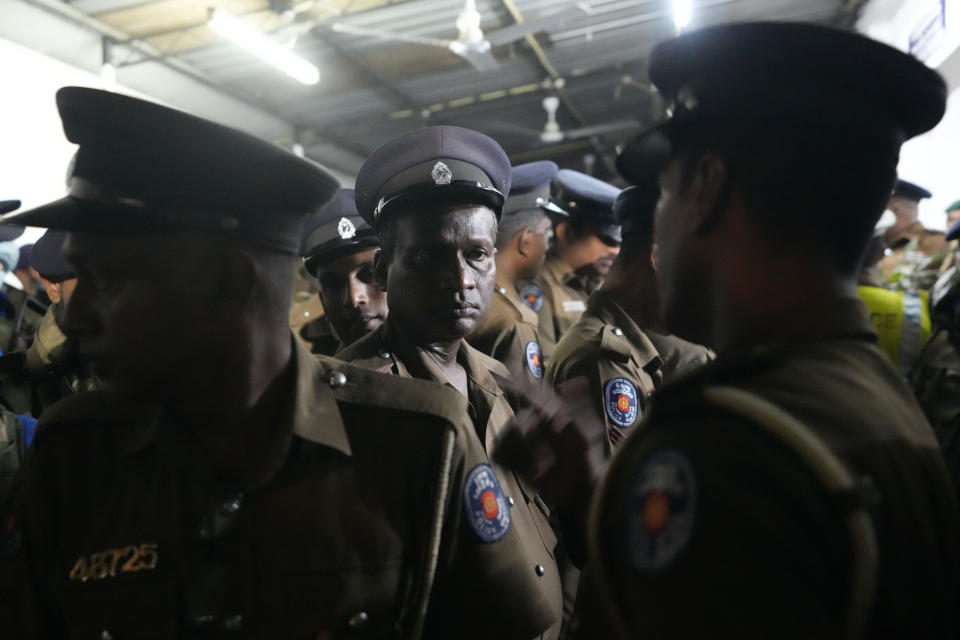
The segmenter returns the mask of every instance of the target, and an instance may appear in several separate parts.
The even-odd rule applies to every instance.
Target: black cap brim
[[[59,229],[67,231],[94,231],[98,232],[117,231],[128,229],[145,229],[144,224],[153,229],[170,226],[157,220],[155,225],[150,225],[151,216],[131,216],[132,209],[143,213],[144,208],[127,206],[120,204],[91,204],[69,196],[25,211],[10,214],[0,217],[0,224],[11,224],[35,227]],[[92,208],[96,208],[96,215],[89,215]]]

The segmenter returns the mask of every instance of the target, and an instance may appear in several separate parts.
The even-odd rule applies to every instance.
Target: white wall
[[[67,167],[76,147],[65,139],[55,103],[55,91],[62,86],[75,85],[105,88],[98,76],[39,54],[14,43],[0,39],[0,86],[6,87],[0,106],[0,199],[20,199],[26,209],[65,195],[65,180]],[[23,242],[33,241],[43,231],[31,229],[22,238]]]
[[[913,52],[943,74],[951,91],[946,114],[940,124],[931,132],[907,142],[902,149],[898,170],[900,177],[925,187],[933,193],[933,198],[920,202],[920,217],[924,225],[932,229],[944,229],[945,223],[944,208],[960,198],[960,152],[960,53],[960,0],[872,0],[865,8],[856,28],[866,35],[906,51],[910,50],[911,35],[915,41],[938,15],[945,18],[945,27],[942,23],[929,30],[926,45],[915,45]]]

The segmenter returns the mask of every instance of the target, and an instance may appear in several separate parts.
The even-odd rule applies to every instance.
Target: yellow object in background
[[[905,374],[909,372],[916,360],[922,348],[931,335],[931,322],[928,303],[928,291],[920,291],[909,293],[901,291],[891,291],[880,287],[858,286],[858,293],[865,304],[878,333],[878,346],[886,353],[901,372]]]

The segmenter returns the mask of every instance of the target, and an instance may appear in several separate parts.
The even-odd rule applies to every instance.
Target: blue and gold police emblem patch
[[[631,381],[621,376],[610,380],[605,384],[604,399],[605,409],[608,417],[615,426],[622,428],[631,427],[637,420],[639,413],[639,402],[637,390]]]
[[[686,456],[674,450],[662,450],[649,455],[639,466],[634,475],[627,497],[628,554],[633,567],[640,572],[655,572],[666,568],[679,556],[689,543],[693,529],[698,493],[696,477],[693,469]]]
[[[464,513],[471,528],[480,540],[486,543],[495,542],[506,536],[511,521],[509,506],[491,466],[485,462],[474,467],[467,476],[464,491]]]
[[[520,288],[519,293],[520,298],[523,303],[534,311],[539,312],[543,306],[543,296],[541,288],[535,284],[529,283]]]
[[[526,344],[525,351],[525,357],[527,366],[532,376],[538,379],[542,378],[543,374],[543,364],[540,346],[537,341],[531,341]]]

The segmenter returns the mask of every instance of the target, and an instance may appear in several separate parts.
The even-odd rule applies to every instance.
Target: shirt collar
[[[297,378],[295,391],[292,432],[302,438],[338,450],[347,455],[352,455],[352,451],[336,398],[329,381],[330,372],[327,367],[298,341],[294,340],[293,358]]]
[[[603,322],[621,330],[624,336],[631,346],[634,355],[638,360],[638,364],[646,370],[654,370],[660,368],[662,361],[660,354],[646,334],[622,308],[609,295],[601,289],[594,292],[587,301],[587,310],[600,318]]]

